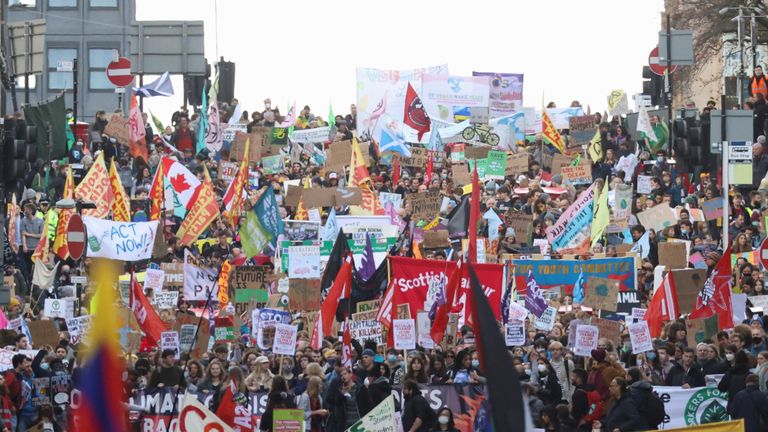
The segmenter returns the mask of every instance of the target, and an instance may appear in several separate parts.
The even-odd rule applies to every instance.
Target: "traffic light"
[[[37,131],[36,127],[27,125],[26,120],[10,118],[5,120],[3,127],[3,163],[5,175],[3,179],[8,187],[9,192],[16,192],[18,197],[24,189],[24,179],[30,171],[32,166],[38,160],[37,145]]]
[[[652,72],[649,66],[644,66],[642,70],[643,86],[643,94],[649,95],[651,98],[651,105],[656,106],[661,105],[663,88],[664,86],[663,77],[657,75]]]
[[[184,91],[189,105],[198,106],[202,105],[202,92],[205,85],[207,89],[208,80],[211,74],[211,69],[210,64],[206,63],[206,73],[204,76],[198,75],[184,75]]]
[[[225,102],[230,105],[234,97],[235,75],[235,63],[224,61],[223,56],[218,64],[218,77],[219,85],[217,97],[219,102]]]

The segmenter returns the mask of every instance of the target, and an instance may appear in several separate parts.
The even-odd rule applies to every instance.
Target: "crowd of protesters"
[[[398,406],[404,432],[455,431],[455,413],[449,407],[431,406],[421,393],[421,385],[463,384],[480,386],[486,383],[474,344],[472,328],[462,327],[455,346],[399,352],[392,349],[382,353],[371,341],[353,341],[351,370],[341,365],[342,345],[335,334],[325,339],[321,350],[311,349],[308,323],[299,317],[295,322],[300,326],[295,357],[282,358],[243,341],[217,345],[197,359],[143,344],[140,352],[126,353],[125,398],[149,389],[180,388],[212,395],[210,406],[214,412],[232,380],[243,395],[266,390],[269,394],[259,430],[271,430],[273,409],[297,407],[305,411],[306,431],[344,431],[392,393],[395,387],[403,396]],[[747,431],[764,430],[768,405],[766,389],[768,382],[768,323],[757,309],[747,308],[745,321],[694,346],[689,345],[684,320],[668,322],[652,351],[633,355],[626,330],[621,337],[622,345],[603,338],[588,358],[576,356],[569,346],[569,324],[574,320],[588,321],[591,313],[574,306],[559,314],[554,328],[548,332],[529,330],[525,345],[508,348],[521,381],[535,426],[548,431],[637,431],[660,428],[665,419],[664,405],[653,392],[652,386],[704,387],[706,375],[723,375],[717,387],[728,394],[727,412],[734,418],[746,418]],[[647,305],[654,286],[654,269],[658,264],[658,245],[672,239],[690,240],[692,252],[700,252],[710,274],[722,256],[721,230],[728,230],[732,253],[740,255],[733,268],[733,289],[750,297],[766,295],[764,275],[760,265],[741,256],[754,251],[766,237],[768,155],[764,135],[758,132],[754,148],[754,185],[722,191],[715,172],[679,172],[667,148],[630,134],[623,118],[602,119],[597,114],[595,124],[601,131],[602,158],[593,162],[594,180],[608,178],[610,184],[637,184],[637,174],[652,176],[652,192],[634,195],[629,240],[614,232],[594,248],[592,253],[615,257],[618,244],[638,241],[649,230],[650,251],[636,274],[640,304]],[[83,177],[100,151],[114,160],[123,185],[134,200],[146,202],[154,174],[162,156],[176,158],[202,179],[206,165],[220,199],[229,184],[217,176],[218,158],[228,158],[227,148],[218,156],[195,152],[199,115],[175,112],[171,126],[156,131],[147,123],[149,161],[132,158],[127,147],[106,136],[99,142],[74,142],[65,160],[39,163],[26,179],[17,231],[7,235],[4,275],[15,283],[15,295],[5,309],[6,319],[44,320],[44,299],[65,296],[59,291],[83,271],[80,262],[62,261],[47,287],[34,283],[32,253],[42,237],[56,232],[43,221],[63,194],[67,166],[76,167],[76,180]],[[61,332],[59,345],[40,347],[33,359],[22,351],[33,348],[23,333],[13,339],[11,368],[0,377],[0,431],[24,430],[39,423],[55,431],[67,430],[67,406],[37,406],[34,379],[68,373],[76,382],[81,348],[71,343],[63,320],[54,319]],[[586,186],[573,187],[542,161],[553,150],[538,137],[518,146],[532,155],[529,170],[483,184],[481,210],[494,209],[503,219],[518,212],[533,215],[533,239],[546,239],[545,228],[551,226]],[[375,191],[406,195],[432,189],[452,201],[442,218],[460,201],[464,191],[453,183],[451,167],[444,165],[426,185],[424,168],[405,168],[395,177],[391,165],[383,163],[374,143],[370,144],[372,186]],[[273,188],[283,217],[290,220],[296,209],[284,205],[285,180],[310,177],[313,185],[344,186],[347,173],[328,171],[304,156],[287,164],[284,173],[260,176],[260,185]],[[238,228],[221,218],[202,236],[216,241],[193,254],[215,266],[242,255]],[[662,202],[680,208],[679,223],[657,233],[643,227],[635,215]],[[729,220],[701,222],[690,219],[688,209],[700,209],[703,201],[727,194],[730,205]],[[243,112],[239,122],[249,128],[278,126],[284,117],[268,98],[260,111]],[[167,257],[153,262],[183,262],[184,249],[173,236],[181,221],[170,213],[166,217],[165,236],[169,246]],[[347,116],[335,116],[333,141],[349,140],[356,132],[357,110],[353,104]],[[501,225],[498,253],[526,253],[528,245],[506,224]],[[328,122],[305,106],[297,117],[295,129],[328,126]],[[437,249],[420,251],[426,259],[458,259],[459,254]],[[107,114],[99,111],[91,130],[103,133]],[[221,106],[222,122],[237,111],[235,101]],[[181,300],[175,314],[190,314],[197,305]],[[635,171],[624,172],[621,158],[637,158]],[[402,244],[390,253],[412,256],[411,244]],[[247,258],[257,264],[271,263],[272,257],[263,255]],[[134,220],[146,220],[146,212],[140,205]],[[544,192],[544,187],[564,190],[558,196]],[[337,206],[336,215],[348,214],[347,206]],[[411,218],[406,207],[400,214],[406,222]],[[571,305],[571,297],[560,297],[560,304]],[[480,231],[487,237],[488,225],[482,221]],[[258,162],[251,162],[251,170],[260,171]]]

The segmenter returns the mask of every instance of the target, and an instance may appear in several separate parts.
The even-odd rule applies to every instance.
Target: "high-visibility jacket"
[[[768,84],[764,75],[759,76],[754,76],[751,80],[750,90],[752,97],[759,93],[763,95],[764,97],[768,98]]]

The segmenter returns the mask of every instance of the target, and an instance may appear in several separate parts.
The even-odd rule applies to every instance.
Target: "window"
[[[18,76],[15,80],[15,84],[17,91],[17,95],[21,91],[22,98],[23,96],[25,81],[23,76]],[[36,80],[37,76],[33,74],[30,74],[29,79],[29,89],[36,89]]]
[[[8,4],[10,8],[14,9],[23,8],[36,8],[36,0],[8,0]]]
[[[89,4],[91,8],[117,8],[118,6],[118,0],[89,0]]]
[[[48,0],[48,4],[49,8],[75,8],[78,6],[77,3],[78,0]]]
[[[114,49],[110,48],[91,48],[89,51],[89,81],[90,89],[95,90],[110,90],[116,87],[107,79],[106,68],[113,58]]]
[[[59,61],[71,61],[77,57],[77,49],[71,48],[49,48],[48,51],[47,65],[48,71],[48,89],[55,90],[73,89],[73,72],[58,72],[56,69]]]

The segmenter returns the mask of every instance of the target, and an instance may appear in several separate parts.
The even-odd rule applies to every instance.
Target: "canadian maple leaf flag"
[[[176,197],[184,208],[189,209],[197,192],[201,185],[201,181],[184,166],[180,163],[170,158],[162,158],[163,172]],[[170,207],[166,206],[166,208],[173,208],[173,204]]]

